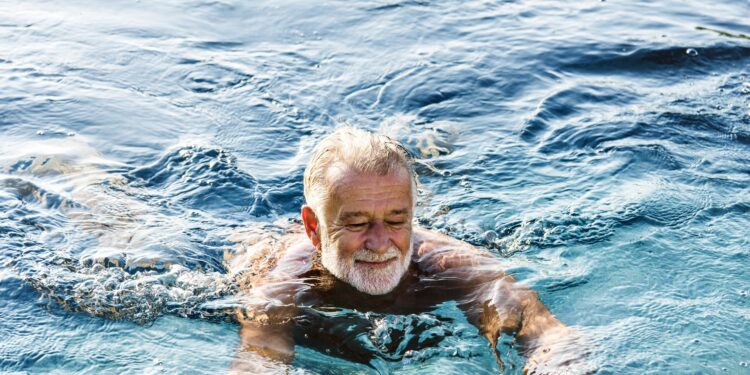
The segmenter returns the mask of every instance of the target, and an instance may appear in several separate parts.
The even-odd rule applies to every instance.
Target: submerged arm
[[[537,293],[515,282],[513,277],[504,273],[500,263],[495,257],[468,244],[450,237],[420,228],[415,228],[416,259],[421,268],[433,275],[442,283],[441,287],[447,288],[457,294],[459,303],[466,313],[468,318],[490,342],[500,365],[503,365],[495,348],[500,334],[514,335],[521,351],[528,359],[524,371],[530,373],[545,373],[565,368],[581,358],[580,338],[577,332],[561,323],[539,299]]]
[[[299,276],[310,269],[310,253],[315,250],[304,241],[295,241],[300,237],[296,235],[282,241],[282,248],[277,249],[278,262],[274,262],[274,267],[264,275],[256,276],[252,282],[244,285],[245,289],[241,298],[243,307],[237,309],[237,318],[241,325],[239,333],[241,342],[230,369],[231,372],[248,373],[281,373],[294,358],[293,318],[297,315],[296,297],[310,287]]]
[[[230,367],[229,373],[248,373],[257,374],[285,372],[294,355],[294,344],[290,327],[286,325],[258,326],[247,324],[243,324],[240,330],[241,343]]]

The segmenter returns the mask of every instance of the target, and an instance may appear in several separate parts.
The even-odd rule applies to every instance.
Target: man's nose
[[[387,232],[384,223],[381,221],[375,221],[369,226],[365,246],[369,250],[378,253],[382,253],[386,252],[389,247],[389,241]]]

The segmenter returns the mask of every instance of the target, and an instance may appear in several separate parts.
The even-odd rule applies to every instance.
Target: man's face
[[[321,257],[323,265],[334,275],[362,292],[374,295],[386,294],[395,288],[408,268],[411,259],[412,211],[411,178],[405,170],[399,170],[384,176],[359,174],[348,169],[340,169],[332,168],[328,176],[333,190],[331,197],[325,204],[324,227],[321,234]]]

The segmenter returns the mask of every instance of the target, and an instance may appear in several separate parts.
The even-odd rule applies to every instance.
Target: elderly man
[[[240,314],[242,347],[233,366],[237,369],[248,368],[258,371],[260,356],[281,361],[292,360],[294,343],[318,348],[353,360],[367,363],[374,354],[367,350],[343,347],[332,332],[329,336],[321,335],[326,317],[315,313],[315,307],[324,305],[385,313],[402,314],[429,310],[445,300],[455,300],[490,343],[498,363],[503,366],[495,346],[501,333],[514,334],[520,349],[528,358],[525,370],[538,373],[560,369],[575,361],[575,331],[566,327],[540,302],[535,293],[514,283],[513,277],[502,273],[500,262],[488,253],[452,238],[414,226],[413,221],[416,192],[416,180],[412,162],[403,146],[388,137],[345,126],[322,140],[313,153],[304,175],[304,191],[306,202],[301,211],[304,233],[301,228],[276,241],[260,241],[252,245],[244,263],[246,288],[245,305]]]

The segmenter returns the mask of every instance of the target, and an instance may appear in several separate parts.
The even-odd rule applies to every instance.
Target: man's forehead
[[[337,163],[328,168],[326,175],[330,191],[329,193],[334,194],[343,188],[349,187],[352,185],[358,185],[367,184],[368,182],[380,184],[386,183],[391,187],[401,185],[402,188],[411,189],[411,179],[406,168],[400,167],[395,168],[387,174],[382,176],[375,174],[370,174],[361,172],[343,163]]]
[[[397,170],[384,176],[362,173],[345,166],[337,166],[329,169],[329,191],[328,210],[334,210],[330,213],[340,217],[341,215],[352,216],[359,214],[365,215],[367,210],[362,209],[372,204],[386,205],[386,214],[400,214],[409,212],[412,204],[411,181],[409,174],[404,170]]]

